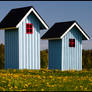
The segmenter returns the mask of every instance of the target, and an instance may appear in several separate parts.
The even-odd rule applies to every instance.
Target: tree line
[[[84,69],[88,69],[86,70],[91,69],[92,69],[92,50],[82,50],[82,68]],[[46,68],[47,70],[48,66],[48,50],[47,49],[40,52],[41,68]],[[4,49],[4,44],[0,44],[0,69],[4,69],[4,67],[5,55],[4,52],[5,52]]]

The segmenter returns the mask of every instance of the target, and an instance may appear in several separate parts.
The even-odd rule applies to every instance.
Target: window
[[[33,24],[29,23],[26,23],[26,33],[28,34],[32,34],[33,32]]]
[[[69,47],[75,47],[75,39],[69,39]]]

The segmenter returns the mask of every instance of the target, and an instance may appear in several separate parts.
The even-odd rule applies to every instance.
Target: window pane
[[[32,29],[30,29],[30,33],[32,33]]]
[[[29,29],[27,29],[27,33],[29,33]]]
[[[33,33],[33,24],[29,23],[26,23],[26,33],[31,34]]]
[[[75,43],[75,39],[73,39],[74,44]]]
[[[75,39],[69,39],[69,47],[75,47]]]
[[[30,24],[30,28],[32,28],[32,24]]]
[[[26,28],[29,28],[29,24],[26,24]]]

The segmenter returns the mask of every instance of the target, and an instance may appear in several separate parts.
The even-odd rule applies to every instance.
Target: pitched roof
[[[0,25],[0,29],[12,28],[16,27],[14,28],[18,28],[21,21],[26,17],[32,12],[35,13],[35,14],[40,21],[45,27],[44,26],[44,30],[45,28],[48,29],[48,26],[42,18],[38,13],[33,7],[34,6],[29,6],[27,7],[17,8],[10,10],[10,11],[2,21],[1,21]]]
[[[66,21],[68,22],[63,22],[55,23],[44,35],[40,38],[43,39],[62,39],[65,34],[69,31],[71,31],[69,30],[75,26],[80,30],[85,37],[86,39],[90,39],[90,38],[83,30],[76,21]]]

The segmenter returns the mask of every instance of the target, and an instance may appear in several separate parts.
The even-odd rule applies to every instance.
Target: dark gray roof
[[[72,23],[73,24],[76,22],[78,24],[76,21],[66,21],[68,22],[63,22],[55,23],[44,35],[40,38],[43,39],[56,38],[60,38],[67,30],[71,25],[72,27]],[[84,33],[89,37],[85,32]],[[83,30],[82,27],[81,29]]]
[[[16,26],[22,19],[27,13],[31,8],[35,8],[33,6],[29,6],[27,7],[17,8],[10,10],[10,11],[1,22],[0,24],[0,28],[4,28],[2,29],[7,28],[16,27]],[[45,22],[35,9],[34,9],[44,22]],[[45,24],[48,26],[46,23]]]
[[[28,7],[18,8],[10,10],[10,11],[6,16],[1,22],[0,24],[0,28],[5,28],[12,27],[16,27],[16,26],[21,20],[29,10],[30,10],[31,6]]]

